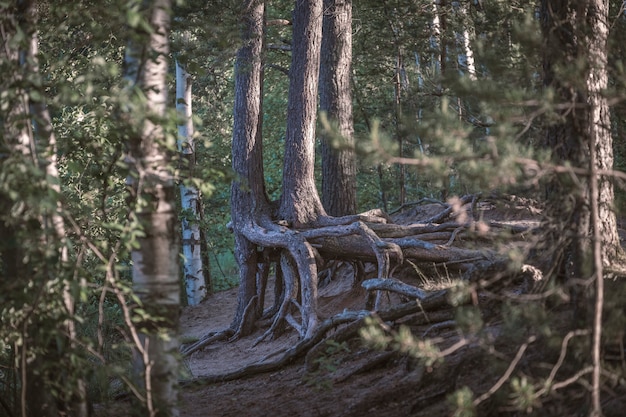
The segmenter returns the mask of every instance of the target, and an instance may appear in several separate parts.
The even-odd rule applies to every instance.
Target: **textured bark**
[[[184,213],[181,226],[182,232],[182,251],[184,260],[183,271],[186,288],[187,301],[189,305],[197,305],[206,297],[208,289],[205,271],[209,271],[204,264],[202,253],[203,244],[200,228],[201,202],[199,190],[192,184],[186,184],[182,182],[179,186],[181,198],[181,208]],[[176,107],[182,122],[178,127],[178,149],[181,154],[183,180],[192,178],[195,161],[194,127],[192,117],[192,82],[191,77],[180,63],[176,61]]]
[[[262,56],[264,32],[264,2],[245,0],[242,9],[242,34],[243,46],[239,49],[236,61],[234,118],[232,152],[233,156],[233,169],[237,177],[231,187],[231,203],[232,225],[235,236],[235,255],[240,271],[240,283],[237,309],[231,327],[240,335],[248,334],[263,311],[260,302],[263,298],[265,289],[262,278],[266,266],[261,267],[257,246],[285,251],[282,255],[292,258],[293,270],[288,271],[293,280],[299,279],[303,294],[301,298],[309,301],[299,306],[301,322],[297,327],[303,338],[316,327],[317,320],[315,304],[317,298],[315,281],[318,277],[312,248],[300,235],[273,222],[273,212],[266,195],[263,170],[262,149]],[[272,330],[282,326],[294,307],[293,297],[283,297],[279,311],[275,316]]]
[[[580,75],[565,77],[564,68],[574,68],[580,52],[575,33],[577,26],[576,3],[568,0],[542,1],[542,27],[546,46],[544,50],[544,84],[553,89],[561,103],[571,103],[571,106],[560,113],[560,122],[553,124],[546,129],[545,145],[554,152],[555,163],[571,162],[574,167],[585,169],[589,168],[589,138],[584,135],[586,131],[585,93],[582,85],[573,82]],[[579,186],[559,183],[560,178],[548,186],[548,194],[553,196],[555,210],[560,213],[559,217],[570,218],[565,235],[569,241],[562,267],[566,276],[590,276],[590,251],[589,232],[591,225],[589,206],[588,183],[587,178],[583,176],[580,180]],[[569,204],[562,204],[563,199],[569,200]]]
[[[296,3],[294,26],[294,45],[290,87],[283,189],[278,216],[283,221],[277,221],[265,194],[261,153],[261,57],[263,33],[263,4],[244,2],[243,12],[244,42],[237,59],[235,113],[233,136],[233,167],[238,176],[231,189],[232,224],[236,237],[236,257],[239,263],[241,280],[237,311],[233,327],[240,334],[251,328],[250,324],[262,312],[258,303],[266,289],[256,283],[267,266],[260,267],[256,247],[270,248],[279,255],[284,287],[279,293],[283,298],[277,302],[271,328],[266,335],[274,334],[287,322],[297,329],[301,337],[308,338],[317,326],[317,275],[316,252],[310,243],[296,231],[286,228],[285,223],[297,228],[317,222],[325,213],[315,187],[314,176],[314,145],[322,15],[321,1],[302,1]],[[294,291],[300,289],[299,302],[295,302]]]
[[[169,0],[156,0],[147,5],[144,13],[153,30],[150,34],[138,33],[127,49],[126,61],[129,71],[127,75],[132,87],[140,89],[146,98],[134,97],[134,104],[142,110],[140,122],[130,144],[129,162],[132,175],[129,179],[136,197],[134,213],[142,228],[144,235],[138,239],[139,248],[132,251],[133,271],[133,288],[148,316],[135,343],[137,361],[135,365],[140,374],[145,396],[142,401],[149,415],[178,416],[178,345],[177,330],[180,304],[178,219],[175,202],[176,187],[169,163],[171,156],[166,147],[163,127],[158,122],[164,117],[167,103],[167,82],[169,43],[169,30],[171,5]],[[163,318],[162,323],[151,322],[156,318]]]
[[[614,158],[613,151],[613,141],[610,122],[610,111],[607,99],[603,92],[608,88],[608,47],[609,23],[608,2],[600,0],[591,0],[588,5],[586,22],[589,26],[588,36],[585,41],[589,65],[586,78],[588,101],[590,106],[587,125],[591,142],[591,146],[595,146],[595,164],[598,171],[609,171],[613,169]],[[612,177],[600,176],[598,180],[598,213],[598,217],[602,239],[602,256],[603,266],[611,268],[618,260],[623,261],[623,254],[620,243],[614,206],[614,190]]]
[[[344,216],[356,213],[356,163],[354,151],[352,97],[350,81],[352,64],[352,0],[324,0],[323,32],[322,37],[319,93],[320,97],[320,111],[325,112],[334,132],[325,132],[321,137],[322,171],[322,203],[327,213],[332,216]]]
[[[333,217],[327,216],[316,189],[313,175],[316,103],[319,74],[322,0],[296,1],[294,16],[292,61],[282,197],[277,207],[267,199],[263,178],[261,126],[262,59],[263,43],[263,3],[244,1],[242,11],[242,45],[236,59],[233,140],[233,166],[236,176],[231,188],[232,229],[235,235],[235,254],[240,270],[240,282],[237,310],[230,330],[240,336],[250,333],[261,314],[268,264],[273,262],[278,272],[275,305],[267,313],[272,320],[271,326],[258,341],[278,335],[287,323],[295,328],[302,339],[310,339],[319,325],[318,308],[318,266],[338,257],[376,262],[378,278],[389,278],[392,260],[401,263],[406,255],[429,262],[451,262],[463,269],[464,264],[485,259],[485,253],[450,249],[406,237],[402,239],[381,239],[368,225],[385,223],[389,219],[382,213],[368,213]],[[209,336],[186,351],[185,355],[208,343]],[[454,238],[456,231],[445,236],[450,243]],[[392,233],[400,233],[392,226]]]
[[[542,27],[545,41],[544,70],[544,83],[554,89],[562,109],[559,113],[560,120],[546,128],[545,145],[552,150],[557,163],[569,162],[574,167],[589,171],[592,162],[597,170],[607,171],[613,169],[613,149],[608,102],[603,92],[608,85],[607,66],[608,6],[602,1],[588,0],[584,1],[560,0],[561,1],[542,1]],[[568,276],[588,277],[591,273],[591,226],[590,199],[595,198],[599,204],[599,217],[602,239],[602,254],[603,264],[609,267],[616,266],[616,261],[622,258],[613,203],[614,197],[612,178],[605,176],[598,177],[599,189],[597,195],[590,195],[589,178],[584,175],[578,175],[576,184],[562,176],[548,186],[548,193],[553,196],[555,210],[567,219],[570,228],[567,234],[572,240],[565,262]],[[589,156],[592,145],[597,156],[593,162]]]
[[[282,219],[295,226],[312,222],[325,213],[317,191],[314,178],[315,140],[315,129],[317,109],[317,103],[323,9],[321,0],[303,0],[296,2],[294,13],[293,34],[293,44],[288,103],[288,113],[285,144],[285,154],[283,172],[283,186],[279,212]]]
[[[235,92],[232,152],[232,166],[236,176],[231,186],[231,213],[233,230],[235,234],[235,255],[239,269],[240,282],[237,308],[232,327],[244,335],[259,315],[258,308],[247,308],[256,299],[257,293],[256,279],[257,269],[257,254],[256,245],[246,236],[244,229],[251,228],[261,217],[269,221],[269,204],[265,190],[262,151],[262,55],[264,31],[264,3],[256,0],[244,0],[242,4],[242,47],[238,50],[235,67]]]
[[[560,262],[568,279],[589,280],[594,279],[595,289],[590,291],[590,285],[578,285],[572,288],[576,310],[575,318],[581,323],[574,323],[592,329],[592,347],[587,361],[593,363],[590,416],[602,416],[601,387],[602,362],[601,358],[602,322],[604,303],[604,276],[610,274],[626,276],[626,261],[618,238],[616,216],[613,210],[614,196],[612,178],[597,175],[598,171],[609,172],[613,167],[613,147],[608,103],[603,91],[608,87],[607,59],[608,19],[608,2],[601,0],[575,1],[571,0],[553,1],[543,0],[542,5],[544,37],[548,46],[544,60],[545,82],[556,90],[556,97],[568,105],[560,115],[560,122],[548,129],[546,141],[555,151],[557,162],[566,163],[587,172],[569,183],[560,178],[561,183],[553,182],[550,189],[560,201],[552,202],[557,216],[561,215],[568,220],[569,234],[565,241],[566,258]],[[571,204],[563,205],[563,200],[571,199]]]
[[[290,71],[290,81],[289,90],[282,191],[279,210],[279,217],[295,228],[317,221],[319,217],[326,215],[317,191],[314,175],[315,149],[315,135],[323,14],[323,0],[304,0],[296,2],[294,12],[292,61]],[[294,265],[294,267],[283,271],[286,277],[297,272],[301,291],[300,324],[299,332],[305,338],[310,336],[317,325],[317,268],[314,249],[302,236],[294,235],[289,237],[289,249],[293,263],[282,263],[281,265]]]

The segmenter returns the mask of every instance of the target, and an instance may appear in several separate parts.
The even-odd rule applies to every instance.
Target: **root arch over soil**
[[[383,320],[394,321],[421,312],[426,320],[448,321],[452,319],[446,291],[432,291],[402,282],[408,272],[418,277],[445,271],[444,278],[449,280],[451,276],[473,280],[481,276],[481,271],[502,275],[532,275],[520,270],[510,270],[507,257],[490,248],[496,240],[515,242],[538,226],[537,221],[511,222],[486,216],[487,212],[502,202],[478,201],[477,196],[465,196],[450,203],[416,204],[414,208],[391,218],[379,210],[340,218],[321,217],[313,224],[296,228],[279,221],[249,222],[237,231],[257,247],[256,278],[252,284],[256,293],[243,303],[240,297],[238,312],[231,328],[204,336],[194,343],[181,347],[182,355],[188,356],[218,340],[237,338],[251,333],[256,326],[268,326],[254,344],[278,337],[291,326],[297,331],[298,341],[287,350],[275,353],[257,362],[225,374],[198,376],[199,382],[221,381],[276,369],[298,357],[307,355],[307,363],[313,363],[311,358],[330,338],[334,340],[356,336],[366,317],[377,315]],[[341,263],[351,265],[352,274],[351,287],[363,289],[362,308],[342,311],[321,319],[318,307],[318,277],[323,275],[329,281]],[[274,274],[273,294],[266,294],[270,289],[268,276],[271,270]],[[274,298],[272,305],[264,311],[265,298]],[[391,293],[396,294],[395,302],[385,303]],[[477,242],[490,249],[478,249]],[[516,202],[504,202],[512,206]]]

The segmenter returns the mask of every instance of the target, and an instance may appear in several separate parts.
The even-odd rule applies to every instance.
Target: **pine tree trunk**
[[[317,110],[317,101],[323,14],[322,0],[303,0],[296,2],[294,13],[292,57],[288,103],[288,112],[285,145],[285,156],[283,170],[283,186],[279,212],[282,219],[296,227],[300,225],[314,222],[321,215],[326,215],[316,188],[314,175],[315,145],[315,130]]]
[[[325,113],[334,131],[323,133],[321,140],[322,168],[322,203],[327,213],[332,216],[344,216],[356,213],[356,165],[354,149],[352,106],[351,70],[352,66],[352,0],[324,0],[324,10],[319,89],[320,97],[320,111]]]
[[[581,85],[576,85],[572,80],[583,75],[563,73],[563,69],[568,63],[577,61],[580,51],[575,37],[576,25],[576,12],[575,7],[570,0],[564,0],[556,2],[543,0],[542,5],[542,23],[546,46],[544,50],[544,84],[554,90],[560,103],[572,103],[572,108],[560,112],[560,121],[547,127],[545,141],[547,147],[552,150],[556,164],[570,161],[573,167],[588,170],[590,161],[589,152],[589,138],[586,131],[586,115],[584,99],[585,95]],[[589,277],[591,273],[589,232],[591,227],[588,180],[586,176],[580,176],[578,185],[569,183],[566,178],[559,178],[548,186],[548,194],[553,196],[555,210],[565,210],[560,217],[565,218],[572,217],[565,234],[570,242],[562,263],[563,271],[566,277]],[[568,206],[562,203],[568,201]]]
[[[609,108],[604,92],[608,84],[607,66],[608,6],[601,0],[588,0],[581,2],[570,0],[542,1],[542,25],[546,43],[544,61],[544,83],[555,90],[561,104],[571,104],[560,111],[561,122],[550,125],[546,130],[546,146],[552,150],[557,163],[570,162],[574,168],[588,171],[592,162],[590,158],[590,146],[596,149],[595,169],[606,173],[613,168],[613,146],[610,124]],[[591,237],[590,198],[596,199],[599,204],[599,220],[603,238],[602,247],[603,265],[614,269],[623,255],[620,247],[615,213],[613,208],[614,200],[613,182],[610,176],[602,175],[598,178],[598,195],[590,195],[588,175],[578,175],[576,184],[571,183],[565,175],[548,186],[548,193],[558,198],[554,205],[556,210],[570,210],[564,216],[571,216],[569,233],[573,239],[569,258],[572,262],[565,262],[568,269],[567,276],[589,277],[591,273]],[[571,204],[562,204],[569,200]]]
[[[590,0],[587,12],[587,21],[590,26],[588,36],[586,40],[589,66],[586,78],[588,101],[590,108],[587,123],[591,145],[595,147],[596,153],[596,167],[598,171],[607,172],[613,169],[614,158],[609,105],[604,92],[608,87],[608,45],[609,25],[608,2],[600,0]],[[602,264],[610,269],[623,260],[614,206],[614,189],[612,177],[601,175],[598,179],[598,199],[600,234],[603,238],[602,247]]]
[[[269,216],[269,204],[265,190],[262,151],[262,54],[264,38],[264,3],[254,0],[242,0],[242,47],[238,50],[235,67],[235,94],[232,151],[232,166],[236,176],[231,186],[231,215],[235,237],[235,257],[239,268],[240,282],[237,308],[232,327],[241,334],[246,334],[256,319],[260,316],[258,305],[251,305],[256,302],[257,290],[256,280],[257,270],[257,246],[245,236],[244,231],[258,221],[260,217]]]

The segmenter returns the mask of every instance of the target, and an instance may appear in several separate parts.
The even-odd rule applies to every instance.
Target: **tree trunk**
[[[323,14],[322,0],[303,0],[296,2],[294,13],[292,57],[288,103],[288,113],[285,144],[285,154],[283,170],[283,185],[279,213],[282,219],[295,227],[316,221],[319,216],[326,214],[321,203],[314,180],[315,140],[315,129],[317,109],[317,101]]]
[[[30,208],[39,215],[36,222],[40,228],[39,232],[30,229],[28,239],[32,239],[32,234],[37,234],[41,245],[57,252],[56,262],[45,266],[39,285],[45,285],[51,276],[56,276],[61,285],[60,290],[65,310],[62,314],[64,320],[53,315],[40,320],[58,320],[67,338],[61,344],[64,348],[49,340],[50,336],[34,335],[54,329],[40,329],[39,317],[33,317],[31,324],[23,326],[23,342],[14,345],[22,349],[16,353],[21,357],[21,415],[42,416],[66,413],[79,417],[87,417],[88,407],[86,387],[80,368],[70,364],[69,356],[75,354],[77,335],[75,317],[75,302],[71,283],[67,275],[69,258],[65,222],[61,214],[63,208],[59,198],[61,190],[59,180],[56,139],[50,115],[45,103],[38,60],[38,4],[35,0],[20,2],[7,10],[1,10],[3,43],[1,55],[4,64],[14,69],[15,73],[8,75],[9,84],[3,86],[2,91],[15,98],[4,122],[4,131],[9,153],[20,154],[24,157],[22,163],[31,164],[34,173],[38,168],[43,175],[44,187],[35,191],[43,194],[37,197],[29,196],[31,201],[37,201],[41,205]],[[3,225],[9,245],[1,250],[3,267],[13,279],[22,280],[39,275],[21,262],[35,255],[27,255],[33,248],[22,247],[17,228],[10,225]],[[27,317],[41,309],[45,301],[39,299],[28,307]],[[60,384],[64,389],[53,396],[49,387],[53,384]],[[56,338],[62,339],[60,334],[54,334]],[[19,33],[26,35],[21,40]],[[50,288],[56,287],[50,281]]]
[[[178,149],[181,159],[181,171],[183,175],[182,181],[179,186],[181,199],[182,219],[181,225],[182,233],[183,272],[186,289],[187,301],[189,305],[197,305],[206,297],[208,288],[205,273],[206,269],[203,264],[202,247],[202,238],[199,225],[201,206],[200,191],[191,183],[185,183],[193,178],[193,171],[195,164],[195,156],[194,129],[192,117],[192,84],[191,77],[182,65],[177,60],[176,65],[176,105],[178,113],[182,120],[178,127]]]
[[[391,258],[400,263],[404,258],[403,249],[411,257],[423,257],[429,262],[445,262],[450,258],[455,265],[464,265],[466,259],[482,259],[484,255],[473,251],[452,251],[411,238],[383,240],[365,223],[382,224],[390,220],[380,212],[334,217],[327,216],[315,187],[314,174],[314,149],[316,102],[319,74],[322,0],[297,1],[294,13],[292,61],[289,96],[283,191],[278,207],[269,203],[265,191],[261,147],[261,113],[263,26],[263,2],[245,0],[242,9],[243,43],[237,55],[235,74],[235,98],[232,155],[236,177],[231,186],[232,227],[235,235],[235,255],[240,268],[240,284],[237,309],[231,328],[238,335],[250,333],[262,311],[265,276],[269,263],[274,263],[279,274],[275,291],[278,300],[268,312],[272,314],[272,324],[259,340],[277,335],[288,322],[304,340],[313,336],[318,325],[318,263],[342,256],[377,262],[379,279],[389,278]],[[379,296],[375,308],[380,307]],[[193,346],[203,346],[203,341]],[[263,248],[262,256],[258,248]]]
[[[601,1],[589,0],[582,2],[567,0],[542,2],[542,26],[546,43],[544,61],[544,84],[554,89],[562,109],[558,112],[560,120],[546,128],[545,145],[553,151],[556,164],[570,162],[574,168],[590,171],[590,146],[596,147],[595,169],[606,172],[613,168],[613,150],[608,103],[603,93],[607,86],[607,59],[608,15],[607,6]],[[569,176],[561,177],[548,185],[548,192],[555,197],[554,207],[570,220],[569,222],[571,242],[569,254],[564,261],[567,276],[587,277],[591,276],[591,229],[590,198],[597,199],[599,206],[599,218],[602,237],[602,263],[610,269],[617,267],[622,256],[617,229],[616,215],[613,209],[614,199],[613,183],[610,176],[603,175],[598,178],[598,195],[590,195],[588,175],[578,175],[576,183],[572,183]]]
[[[127,50],[126,61],[131,87],[140,89],[144,97],[133,95],[131,99],[134,106],[133,117],[138,120],[137,129],[131,137],[129,159],[131,174],[129,181],[136,199],[133,214],[144,234],[138,238],[139,247],[131,252],[133,267],[133,288],[141,303],[141,307],[147,314],[138,328],[141,333],[135,334],[136,370],[140,372],[140,383],[144,390],[143,405],[150,416],[179,416],[177,404],[178,386],[178,340],[177,333],[180,299],[179,274],[179,247],[174,179],[169,164],[171,157],[165,142],[165,133],[162,125],[167,103],[167,82],[169,43],[169,30],[171,7],[170,0],[156,0],[149,3],[143,12],[152,29],[149,34],[137,31]]]
[[[466,72],[469,78],[474,81],[477,79],[476,74],[476,70],[473,51],[471,47],[470,38],[470,34],[473,32],[472,21],[468,16],[468,10],[470,6],[469,4],[465,5],[462,3],[458,3],[455,8],[462,18],[464,22],[462,33],[458,35],[459,43],[459,47],[463,53],[459,53],[459,64],[461,64],[461,70]]]
[[[574,80],[583,75],[566,73],[567,64],[573,65],[579,58],[580,51],[577,42],[576,7],[571,0],[562,0],[557,2],[542,1],[542,27],[546,44],[544,60],[544,84],[555,90],[555,95],[561,103],[571,103],[571,108],[559,112],[560,120],[546,129],[545,145],[553,151],[555,163],[570,162],[575,168],[588,169],[590,164],[589,145],[586,111],[584,86]],[[589,207],[588,180],[586,176],[581,176],[578,184],[569,183],[566,178],[558,178],[548,186],[548,193],[554,197],[554,207],[565,218],[572,218],[568,223],[569,230],[565,234],[568,238],[566,253],[562,265],[566,277],[588,278],[591,272],[589,232],[591,224]],[[562,204],[563,199],[569,202],[567,206]],[[567,181],[562,184],[558,181]]]
[[[445,0],[433,0],[432,7],[432,26],[431,47],[436,54],[433,56],[433,60],[435,73],[442,77],[445,75],[447,58],[446,25],[446,16],[445,12],[446,2]],[[439,85],[440,89],[443,86]]]
[[[357,209],[356,194],[356,167],[353,132],[352,91],[350,83],[352,62],[352,0],[324,0],[323,32],[322,37],[319,94],[320,92],[320,111],[325,112],[331,127],[321,137],[322,169],[322,203],[327,213],[332,216],[342,216],[355,214]]]
[[[448,50],[447,43],[447,4],[446,0],[433,0],[432,7],[432,23],[431,47],[436,53],[432,58],[434,65],[434,71],[438,78],[437,89],[440,94],[445,90],[443,85],[447,70],[447,54]],[[454,174],[450,171],[444,179],[440,197],[442,201],[446,201],[449,196],[450,186],[454,179]]]
[[[589,66],[586,78],[588,99],[590,105],[588,127],[591,146],[595,146],[597,170],[605,172],[612,170],[614,161],[613,148],[613,140],[610,121],[610,111],[607,99],[603,92],[608,88],[608,45],[609,25],[608,2],[600,0],[594,0],[588,5],[587,18],[589,29],[585,50],[589,53]],[[607,175],[598,176],[598,193],[597,197],[599,210],[598,217],[602,239],[602,264],[610,270],[619,264],[624,262],[624,256],[620,243],[614,206],[614,192],[613,179]]]
[[[404,62],[404,50],[401,38],[402,30],[403,30],[401,20],[397,16],[397,9],[389,10],[385,1],[385,12],[392,35],[395,52],[394,96],[394,137],[397,143],[398,149],[398,157],[401,158],[405,157],[405,128],[403,125],[403,91],[408,90],[409,83]],[[406,202],[406,164],[398,164],[397,168],[398,190],[398,204],[401,208]]]
[[[317,294],[315,257],[311,245],[299,234],[284,227],[281,222],[276,222],[265,192],[261,146],[261,119],[262,59],[264,6],[263,2],[245,1],[243,9],[243,45],[237,54],[236,84],[233,136],[233,168],[237,176],[231,187],[231,207],[236,257],[240,267],[240,285],[236,316],[232,326],[240,335],[250,331],[255,320],[259,317],[263,306],[259,304],[265,288],[257,286],[257,274],[262,273],[263,268],[259,268],[258,246],[281,250],[285,287],[296,288],[297,280],[301,290],[301,304],[295,303],[290,291],[282,291],[286,296],[281,301],[269,333],[273,333],[287,320],[296,327],[302,337],[309,337],[318,322],[316,311]],[[310,199],[312,195],[300,194],[312,184],[313,197],[317,200],[318,210],[313,210],[316,214],[322,212],[321,203],[314,187],[312,155],[318,72],[308,69],[309,76],[300,79],[314,80],[314,88],[298,84],[301,94],[314,95],[306,109],[307,138],[312,142],[302,146],[311,152],[304,160],[311,158],[311,166],[305,169],[312,177],[305,182],[298,172],[294,171],[295,181],[289,181],[294,192],[287,192],[290,196],[303,195]],[[301,205],[307,202],[286,198],[283,203],[292,201],[293,207],[287,206],[289,213],[301,215]],[[292,103],[290,106],[301,110],[294,112],[295,117],[289,130],[294,131],[298,120],[303,120],[303,106]],[[300,311],[300,325],[291,320],[291,311],[296,306]],[[308,8],[304,2],[297,2],[297,8]],[[304,215],[295,219],[304,222]],[[321,13],[317,19],[321,24]]]
[[[564,248],[564,255],[557,264],[571,285],[575,306],[574,326],[592,329],[592,343],[589,356],[584,361],[593,365],[590,415],[602,416],[601,397],[601,371],[602,317],[604,306],[604,279],[606,272],[626,276],[625,258],[620,246],[614,209],[614,195],[612,177],[605,175],[613,169],[613,147],[608,103],[604,93],[608,85],[607,61],[608,17],[608,3],[601,0],[575,1],[571,0],[551,1],[543,0],[542,5],[542,27],[546,44],[544,62],[545,85],[553,88],[562,110],[558,113],[559,121],[547,129],[546,142],[554,151],[556,163],[571,165],[576,171],[557,178],[549,185],[548,191],[554,194],[552,205],[555,209],[556,218],[566,219],[565,238],[559,242]]]
[[[259,316],[259,306],[253,304],[258,300],[256,280],[257,268],[257,246],[245,235],[244,230],[259,222],[269,222],[270,210],[267,195],[265,190],[262,147],[262,55],[264,39],[264,17],[265,7],[264,2],[255,0],[244,0],[242,4],[242,44],[237,54],[235,68],[235,91],[233,137],[232,146],[232,166],[236,176],[231,186],[231,213],[233,229],[235,236],[235,257],[239,267],[240,282],[237,308],[232,328],[242,334],[248,333],[252,324]]]

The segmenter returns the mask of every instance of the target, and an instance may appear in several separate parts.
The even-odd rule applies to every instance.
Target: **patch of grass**
[[[339,343],[332,339],[327,341],[326,342],[327,346],[323,354],[313,361],[319,366],[316,371],[307,373],[304,378],[307,385],[313,387],[318,390],[330,390],[333,386],[333,381],[330,375],[337,370],[338,367],[342,360],[341,354],[350,353],[350,349],[346,342]]]
[[[456,286],[459,278],[452,277],[446,268],[443,273],[436,268],[437,273],[435,277],[427,275],[414,263],[409,260],[405,260],[412,268],[420,280],[420,287],[426,291],[437,291],[451,288]]]
[[[213,287],[216,292],[230,289],[237,286],[239,283],[239,270],[233,254],[231,251],[223,251],[225,252],[213,253],[211,258],[210,271],[213,282]]]

